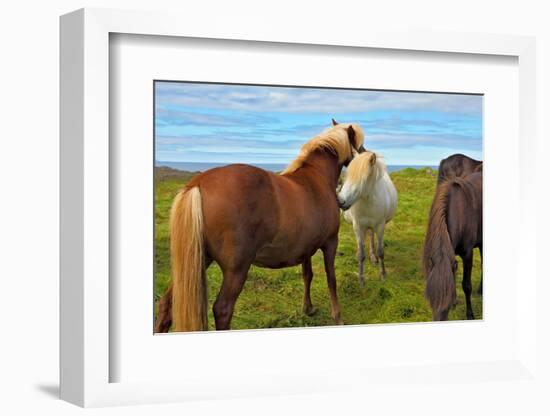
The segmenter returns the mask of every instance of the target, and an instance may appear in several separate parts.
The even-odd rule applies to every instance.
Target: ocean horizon
[[[217,167],[225,166],[233,163],[197,162],[181,162],[159,161],[155,161],[155,167],[166,167],[182,171],[197,172],[202,172]],[[261,168],[273,172],[279,172],[285,169],[288,164],[272,163],[245,163],[247,164]],[[430,165],[387,165],[388,171],[393,172],[408,168],[418,169],[427,168],[438,169],[438,166]]]

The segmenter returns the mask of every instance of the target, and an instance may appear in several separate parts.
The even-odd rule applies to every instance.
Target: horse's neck
[[[323,185],[335,190],[342,169],[342,165],[339,165],[337,156],[332,154],[327,151],[321,149],[311,153],[303,162],[302,166],[295,171],[284,175],[286,177],[301,183],[305,181]]]
[[[336,188],[342,167],[338,162],[338,157],[326,151],[318,150],[309,155],[305,161],[304,166],[302,169],[302,174],[306,174],[314,173],[316,177],[321,177],[325,178],[332,189],[336,189]]]

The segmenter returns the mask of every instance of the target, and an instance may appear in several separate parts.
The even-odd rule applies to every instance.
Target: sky
[[[440,160],[454,153],[462,153],[482,161],[482,96],[432,93],[256,86],[170,82],[156,81],[155,86],[155,161],[217,163],[286,164],[295,158],[302,144],[331,125],[332,117],[339,122],[359,123],[365,131],[365,147],[384,156],[387,165],[438,165]]]

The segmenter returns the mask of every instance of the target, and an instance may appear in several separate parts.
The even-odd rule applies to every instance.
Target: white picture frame
[[[81,406],[97,406],[168,402],[217,397],[237,397],[269,394],[332,391],[402,376],[396,369],[371,369],[367,375],[346,369],[331,370],[331,376],[347,382],[331,383],[313,379],[307,374],[272,374],[269,379],[222,388],[225,378],[214,384],[210,377],[180,381],[132,382],[110,382],[110,362],[115,359],[109,347],[110,269],[111,262],[109,249],[110,201],[109,115],[109,37],[112,33],[271,42],[286,44],[331,45],[338,47],[375,48],[461,54],[505,55],[518,58],[519,72],[519,118],[520,212],[524,212],[533,201],[532,185],[525,168],[533,164],[535,148],[535,42],[533,38],[504,35],[382,31],[342,26],[339,30],[324,31],[322,27],[309,26],[307,31],[290,30],[281,31],[279,25],[253,22],[236,30],[231,23],[221,19],[207,26],[186,15],[100,9],[83,9],[61,17],[61,289],[60,390],[61,398]],[[434,383],[443,368],[466,380],[470,372],[483,372],[490,378],[500,375],[507,380],[536,380],[536,273],[534,261],[521,261],[529,254],[525,242],[535,241],[536,219],[534,215],[522,215],[519,230],[519,260],[522,265],[522,286],[518,290],[518,353],[497,362],[463,364],[443,363],[439,366],[419,364],[413,371],[420,383]]]

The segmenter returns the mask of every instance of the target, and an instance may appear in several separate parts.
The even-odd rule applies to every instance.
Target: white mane
[[[345,182],[342,190],[343,192],[345,187],[348,192],[353,194],[358,193],[362,195],[365,195],[369,193],[374,185],[376,183],[385,175],[387,175],[387,167],[381,155],[367,151],[366,151],[356,156],[348,166]]]

